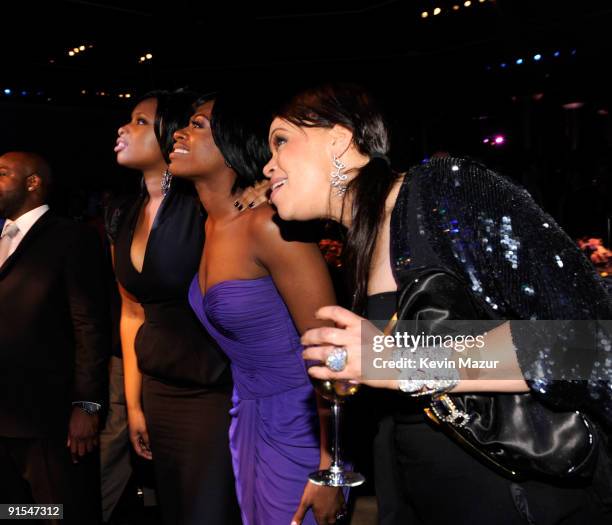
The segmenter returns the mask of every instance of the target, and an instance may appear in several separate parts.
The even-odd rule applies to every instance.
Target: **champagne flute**
[[[352,471],[345,470],[343,461],[341,457],[340,431],[341,421],[341,407],[346,397],[356,394],[359,388],[359,385],[340,380],[336,381],[328,380],[313,380],[314,387],[320,394],[324,398],[331,402],[333,432],[332,436],[332,463],[329,469],[314,472],[309,475],[309,480],[317,485],[336,487],[355,487],[364,483],[365,477],[359,473]]]

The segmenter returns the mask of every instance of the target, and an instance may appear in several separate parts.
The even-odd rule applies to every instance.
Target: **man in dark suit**
[[[64,503],[64,522],[86,524],[99,522],[99,482],[96,478],[97,456],[91,453],[97,446],[100,409],[105,398],[109,347],[108,308],[101,265],[103,260],[100,242],[94,233],[71,221],[54,216],[46,203],[51,177],[48,163],[36,153],[12,152],[0,156],[0,216],[6,218],[0,239],[0,503]]]

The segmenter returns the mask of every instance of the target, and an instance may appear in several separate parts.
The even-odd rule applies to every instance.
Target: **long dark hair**
[[[379,230],[384,217],[386,199],[399,174],[392,170],[387,157],[390,147],[389,131],[382,114],[365,88],[351,84],[326,84],[305,90],[290,99],[275,115],[298,126],[331,128],[335,125],[340,125],[352,131],[354,144],[360,153],[370,157],[370,161],[358,170],[357,175],[349,182],[344,198],[343,207],[348,195],[352,198],[351,225],[347,233],[343,251],[343,257],[349,284],[356,289],[353,298],[353,310],[362,311],[366,302],[370,267]]]

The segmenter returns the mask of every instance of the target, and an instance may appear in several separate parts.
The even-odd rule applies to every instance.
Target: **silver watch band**
[[[102,407],[99,403],[87,401],[74,401],[71,406],[75,406],[81,409],[90,415],[93,415],[98,413]]]

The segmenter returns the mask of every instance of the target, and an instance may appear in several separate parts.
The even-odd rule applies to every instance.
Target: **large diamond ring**
[[[336,372],[340,372],[344,370],[346,366],[347,360],[347,352],[346,348],[342,347],[334,347],[331,351],[326,360],[326,365],[331,371]]]

